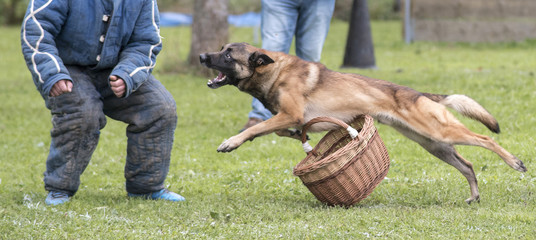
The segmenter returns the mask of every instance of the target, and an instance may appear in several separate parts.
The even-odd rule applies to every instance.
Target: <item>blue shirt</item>
[[[53,85],[61,79],[72,80],[65,65],[87,66],[96,70],[105,69],[112,69],[112,75],[117,75],[125,81],[126,87],[125,98],[139,87],[148,77],[155,65],[157,55],[162,48],[159,27],[159,15],[156,0],[31,0],[28,7],[22,26],[21,33],[22,52],[37,88],[44,95],[48,95]]]

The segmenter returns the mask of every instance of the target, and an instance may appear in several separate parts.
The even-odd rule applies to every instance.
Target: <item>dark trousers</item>
[[[80,185],[80,176],[87,166],[98,142],[100,131],[106,124],[106,116],[127,123],[126,134],[128,138],[126,163],[124,173],[126,180],[126,191],[132,193],[147,193],[160,190],[164,188],[163,184],[169,170],[170,156],[177,119],[176,106],[174,99],[164,86],[151,75],[138,89],[126,98],[117,98],[113,93],[108,84],[108,78],[111,70],[96,71],[86,67],[67,66],[73,81],[73,91],[56,97],[43,96],[52,116],[52,123],[50,152],[47,161],[44,176],[45,189],[49,191],[62,191],[74,196]]]

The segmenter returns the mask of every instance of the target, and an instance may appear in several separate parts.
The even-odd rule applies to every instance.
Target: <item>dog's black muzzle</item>
[[[204,53],[199,55],[199,59],[201,64],[207,67],[209,67],[211,63],[211,58],[207,55],[209,54]]]

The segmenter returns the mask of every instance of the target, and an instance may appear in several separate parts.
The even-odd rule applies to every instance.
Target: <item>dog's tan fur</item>
[[[516,170],[525,172],[526,168],[520,160],[500,146],[490,137],[473,133],[451,114],[445,107],[450,107],[463,115],[480,121],[492,131],[498,133],[500,128],[493,116],[474,100],[464,95],[442,95],[422,93],[404,86],[355,74],[342,73],[329,70],[323,64],[304,61],[297,57],[278,52],[263,50],[244,43],[227,44],[220,52],[207,53],[200,56],[201,62],[208,67],[218,70],[226,76],[225,80],[217,79],[208,82],[210,87],[216,88],[226,84],[231,84],[259,99],[275,116],[246,130],[224,141],[218,148],[218,152],[228,152],[238,148],[241,144],[258,136],[274,132],[281,136],[299,138],[290,128],[300,129],[310,119],[320,116],[331,116],[347,122],[362,114],[370,115],[381,123],[389,125],[416,142],[435,156],[458,169],[466,178],[470,185],[471,197],[465,201],[469,203],[480,200],[476,177],[471,163],[457,153],[452,145],[472,145],[486,148],[496,153],[510,166]],[[310,131],[321,131],[333,128],[332,124],[315,124]]]

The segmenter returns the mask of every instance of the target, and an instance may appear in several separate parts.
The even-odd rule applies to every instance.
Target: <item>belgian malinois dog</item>
[[[225,85],[232,85],[258,99],[274,114],[272,118],[253,126],[223,142],[218,148],[218,152],[229,152],[237,148],[247,140],[251,140],[258,136],[274,132],[279,135],[300,139],[297,133],[289,128],[299,129],[312,118],[323,116],[330,116],[349,123],[358,115],[366,114],[370,115],[381,123],[389,125],[407,137],[416,142],[433,155],[458,169],[466,178],[470,186],[471,196],[465,202],[479,201],[479,194],[476,177],[471,163],[458,154],[453,145],[471,145],[483,147],[496,153],[512,168],[521,172],[527,171],[523,162],[496,143],[492,138],[474,133],[465,127],[446,107],[450,107],[464,116],[480,121],[493,132],[500,133],[499,124],[492,115],[474,100],[464,95],[445,95],[424,93],[386,81],[370,78],[356,74],[342,73],[329,70],[323,64],[305,61],[297,57],[280,52],[272,52],[243,43],[232,43],[226,45],[218,52],[200,54],[200,62],[205,66],[220,72],[216,78],[208,81],[208,87],[215,89]],[[309,131],[320,131],[329,130],[336,126],[326,123],[313,125]]]

